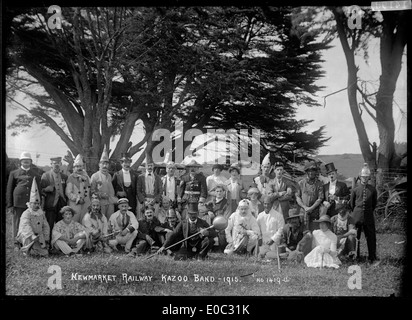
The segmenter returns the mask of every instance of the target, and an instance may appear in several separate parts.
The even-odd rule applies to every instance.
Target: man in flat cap
[[[327,209],[327,214],[331,217],[335,216],[337,213],[335,209],[336,205],[336,202],[345,201],[349,201],[350,195],[350,191],[345,183],[337,180],[337,170],[332,162],[325,165],[325,166],[329,179],[328,183],[324,184],[323,188],[324,198],[323,204]]]
[[[319,219],[319,207],[323,200],[323,185],[321,181],[317,179],[318,168],[317,164],[313,161],[308,161],[305,165],[305,170],[307,177],[298,182],[299,188],[296,193],[296,199],[297,203],[301,208],[303,212],[305,221],[305,228],[312,232],[315,228],[318,228],[318,224],[313,221]]]
[[[35,179],[38,186],[40,183],[41,173],[39,169],[33,166],[30,152],[22,152],[19,159],[21,167],[10,172],[10,173],[6,190],[6,196],[8,212],[13,214],[12,226],[13,230],[13,238],[15,246],[15,250],[19,251],[20,245],[16,238],[19,227],[20,218],[22,214],[27,208],[27,204],[30,198],[30,192],[33,181]]]
[[[60,212],[61,208],[67,205],[67,200],[65,192],[68,176],[61,171],[62,159],[61,157],[54,157],[50,159],[51,161],[51,169],[47,172],[43,173],[40,185],[41,193],[44,198],[44,209],[47,220],[51,231],[53,230],[54,224],[59,221],[63,218]],[[50,241],[52,236],[50,233]]]
[[[119,198],[125,198],[129,201],[130,211],[136,215],[137,203],[137,179],[138,175],[131,167],[132,160],[128,153],[122,153],[121,156],[120,161],[122,169],[118,171],[113,174],[112,184],[115,192],[115,196]]]

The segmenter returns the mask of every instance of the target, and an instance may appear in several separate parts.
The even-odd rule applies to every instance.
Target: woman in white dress
[[[305,256],[304,261],[308,267],[320,268],[325,267],[339,268],[339,266],[341,263],[337,256],[337,236],[330,230],[331,226],[331,221],[329,216],[325,215],[314,221],[319,223],[320,230],[314,230],[312,233],[312,250],[309,254]]]

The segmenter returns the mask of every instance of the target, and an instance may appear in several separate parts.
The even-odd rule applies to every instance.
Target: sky
[[[341,89],[346,88],[347,84],[347,67],[345,57],[339,41],[335,40],[332,44],[333,48],[323,51],[323,57],[325,61],[322,65],[326,73],[316,84],[325,88],[313,97],[322,105],[318,107],[308,107],[301,105],[297,107],[296,119],[314,120],[304,130],[310,132],[316,130],[321,126],[325,126],[325,136],[331,138],[324,147],[319,149],[318,155],[330,155],[350,153],[355,154],[361,153],[355,128],[348,104],[347,91],[345,90],[327,97],[325,107],[323,97]],[[22,151],[30,152],[34,161],[38,165],[49,165],[51,157],[64,156],[69,149],[53,131],[47,128],[43,129],[39,126],[33,126],[30,131],[16,136],[11,136],[11,131],[6,129],[6,150],[8,157],[18,158]],[[395,142],[406,142],[407,137],[406,100],[407,89],[406,84],[406,53],[404,56],[401,73],[398,79],[393,106],[395,126]],[[365,63],[363,57],[357,57],[356,62],[360,67],[359,77],[364,80],[375,82],[375,91],[377,91],[376,84],[380,74],[379,51],[379,42],[376,41],[370,45],[370,54],[369,64]],[[379,145],[378,129],[375,122],[364,111],[363,118],[370,142],[375,142]],[[23,113],[23,109],[6,104],[6,128],[17,115]],[[133,143],[138,142],[143,133],[142,128],[137,127],[132,136]],[[117,138],[111,142],[111,148],[114,149]],[[20,100],[22,104],[27,104],[28,100]],[[138,155],[134,155],[133,160],[137,159]],[[399,109],[403,110],[402,114]]]

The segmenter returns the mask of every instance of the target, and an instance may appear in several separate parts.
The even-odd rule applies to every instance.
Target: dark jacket
[[[335,195],[336,196],[340,198],[340,200],[349,200],[350,196],[350,192],[347,186],[344,182],[338,181],[336,182]],[[329,188],[330,184],[329,182],[323,185],[324,200],[330,202],[332,205],[328,208],[327,213],[331,217],[337,214],[336,209],[335,211],[336,203],[334,200],[330,200],[329,197]]]
[[[155,229],[160,226],[160,221],[156,218],[158,217],[153,217],[153,220],[150,222],[145,219],[147,218],[145,218],[138,220],[139,225],[137,238],[139,239],[146,240],[146,236],[149,235],[155,242],[158,246],[160,244],[160,240],[157,233]]]
[[[27,208],[26,202],[28,204],[30,197],[30,193],[32,185],[33,178],[35,177],[38,188],[40,189],[41,176],[42,172],[37,168],[31,167],[27,173],[22,169],[20,168],[10,172],[6,191],[6,195],[7,207]]]
[[[124,192],[126,193],[126,198],[127,198],[129,202],[129,206],[133,209],[130,210],[135,213],[137,204],[137,180],[138,176],[136,172],[132,170],[130,170],[131,185],[127,188],[124,186],[123,171],[124,170],[119,170],[113,174],[112,183],[116,197],[121,198],[120,194],[119,196],[119,192]]]
[[[186,219],[178,224],[174,230],[166,240],[162,246],[167,247],[171,245],[176,242],[180,241],[189,236],[189,223],[188,219]],[[199,218],[197,218],[196,225],[197,233],[202,228],[203,230],[211,226],[205,221]],[[211,228],[207,230],[209,231],[208,239],[209,238],[213,238],[217,236],[217,232],[213,229],[215,228]],[[184,247],[187,247],[187,241],[184,241],[183,244]]]
[[[41,193],[44,197],[44,208],[46,209],[53,208],[55,197],[57,191],[55,187],[54,188],[55,184],[53,176],[51,169],[50,171],[43,173],[42,177],[41,178],[41,183],[40,190],[41,188]],[[68,177],[67,175],[61,172],[60,173],[62,190],[64,195],[64,198],[60,197],[63,202],[63,205],[66,205],[67,201],[66,194],[65,189],[66,191],[66,186]],[[53,191],[47,193],[44,189],[49,186],[53,186],[54,187]]]
[[[145,174],[142,174],[138,176],[137,181],[137,194],[138,200],[141,204],[145,201],[146,195]],[[156,203],[159,203],[160,201],[161,196],[162,192],[162,186],[161,179],[157,174],[153,173],[154,177],[154,199]]]
[[[183,202],[198,202],[200,197],[207,198],[208,194],[206,181],[206,177],[201,173],[197,173],[192,180],[190,174],[188,173],[181,177],[180,188],[180,196]]]
[[[355,224],[359,223],[374,224],[375,222],[374,215],[374,211],[376,207],[377,203],[377,191],[372,185],[368,184],[365,186],[361,184],[352,190],[351,194],[350,203],[351,207],[353,211],[351,216],[354,218]],[[366,187],[365,194],[364,198],[364,190]]]

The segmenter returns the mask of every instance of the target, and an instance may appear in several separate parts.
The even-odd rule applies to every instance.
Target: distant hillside
[[[356,177],[358,175],[361,168],[364,162],[363,156],[360,154],[341,154],[339,155],[320,155],[316,157],[321,160],[326,164],[332,162],[333,162],[335,167],[338,171],[338,173],[342,175],[346,178],[352,177]],[[324,168],[321,169],[324,170]]]

